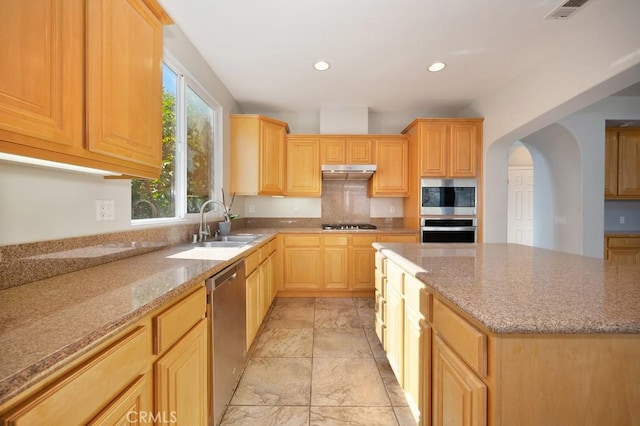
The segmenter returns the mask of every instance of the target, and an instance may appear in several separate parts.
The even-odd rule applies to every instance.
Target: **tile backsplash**
[[[322,191],[322,223],[370,223],[370,200],[367,195],[367,186],[369,183],[365,181],[324,181]]]

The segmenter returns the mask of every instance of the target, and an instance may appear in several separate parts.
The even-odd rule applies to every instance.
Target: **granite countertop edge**
[[[401,228],[380,228],[373,230],[324,230],[315,228],[243,228],[232,234],[253,233],[259,234],[263,236],[246,247],[235,256],[211,266],[200,270],[195,275],[185,277],[183,282],[145,304],[121,316],[117,317],[84,335],[58,348],[44,357],[4,377],[0,377],[0,404],[23,392],[34,384],[59,370],[144,317],[162,305],[176,299],[193,288],[206,279],[247,254],[254,247],[278,234],[295,233],[307,233],[330,234],[343,233],[376,234],[384,233],[417,234],[416,230]],[[107,265],[112,265],[147,256],[161,257],[172,254],[180,250],[187,250],[194,247],[189,242],[139,254],[125,259],[116,259],[109,263],[95,266],[25,284],[29,286],[46,285],[63,277],[75,277],[90,270],[98,273]],[[17,291],[17,287],[0,290],[0,294],[7,291]]]
[[[425,287],[442,297],[468,315],[491,332],[497,334],[546,334],[550,335],[571,334],[640,334],[640,324],[637,320],[623,321],[616,323],[600,321],[596,318],[592,320],[572,321],[543,318],[528,318],[520,312],[511,312],[507,309],[502,311],[498,314],[491,312],[458,295],[442,283],[444,277],[435,277],[428,267],[419,265],[395,251],[397,247],[408,246],[410,244],[386,243],[373,243],[374,247],[388,258],[396,263],[423,283]],[[446,276],[447,280],[455,280],[456,276]]]
[[[59,347],[54,351],[32,363],[0,379],[0,404],[3,403],[76,360],[83,355],[116,335],[123,330],[132,325],[163,305],[172,301],[187,293],[208,278],[212,276],[234,262],[242,258],[255,247],[275,236],[277,231],[266,229],[260,229],[261,237],[240,250],[234,255],[225,260],[215,261],[205,261],[207,266],[197,267],[194,273],[183,277],[179,283],[141,306],[129,311],[122,315],[115,316],[105,323],[78,338]],[[59,280],[63,277],[69,277],[73,280],[80,281],[81,274],[86,273],[100,274],[108,265],[112,267],[118,263],[133,262],[137,259],[152,256],[159,262],[161,258],[183,251],[193,249],[193,245],[184,243],[112,262],[27,284],[31,286],[46,285],[50,282]],[[19,291],[20,286],[0,291],[0,293],[10,291]],[[175,269],[184,268],[179,264]]]

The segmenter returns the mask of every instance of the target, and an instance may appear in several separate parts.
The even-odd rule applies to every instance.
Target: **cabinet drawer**
[[[404,243],[417,242],[418,240],[418,236],[416,235],[399,235],[390,234],[386,235],[382,235],[380,238],[380,242],[395,242]]]
[[[427,291],[425,287],[420,290],[420,311],[426,320],[426,321],[431,322],[433,321],[433,294]]]
[[[193,293],[180,301],[162,313],[153,318],[154,332],[154,354],[160,354],[170,347],[184,335],[205,316],[206,308],[206,291],[203,286]]]
[[[472,369],[482,377],[486,377],[487,363],[487,339],[486,335],[477,329],[467,321],[437,299],[433,301],[433,326],[436,331],[442,338]]]
[[[416,313],[420,313],[420,291],[424,286],[421,281],[414,277],[410,275],[405,274],[404,279],[404,286],[405,306],[411,309]]]
[[[371,247],[373,243],[377,241],[377,237],[374,235],[355,235],[352,239],[352,245],[355,246],[366,246]]]
[[[375,286],[376,293],[380,294],[384,299],[386,296],[386,280],[387,280],[386,276],[385,276],[380,273],[379,269],[376,269],[375,272],[374,286]]]
[[[348,244],[348,236],[346,235],[325,235],[324,238],[324,244],[327,246],[347,246]]]
[[[284,247],[297,246],[320,246],[320,235],[312,235],[296,236],[288,235],[284,237]]]
[[[28,400],[0,418],[0,424],[17,425],[29,425],[52,424],[60,425],[85,424],[139,376],[144,373],[147,365],[149,338],[148,327],[140,326],[43,392]]]
[[[382,275],[386,276],[386,264],[387,260],[385,256],[383,256],[380,252],[376,251],[375,256],[375,268],[380,271]]]
[[[251,253],[245,257],[245,266],[246,276],[250,275],[258,266],[260,263],[261,258],[261,254],[260,250],[256,250]]]
[[[267,259],[273,250],[272,249],[272,243],[268,243],[259,248],[260,256],[260,262],[261,262]]]
[[[387,286],[394,289],[401,294],[404,294],[404,273],[402,269],[392,262],[387,262]]]
[[[606,240],[608,240],[608,247],[627,248],[625,247],[634,248],[640,248],[640,237],[635,238],[633,237],[610,237]]]

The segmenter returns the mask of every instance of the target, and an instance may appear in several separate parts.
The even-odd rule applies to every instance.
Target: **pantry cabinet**
[[[370,197],[405,197],[409,195],[409,179],[408,164],[409,142],[407,137],[386,137],[384,138],[377,138],[374,142],[374,150],[377,168],[368,187]]]
[[[622,199],[640,199],[640,129],[632,128],[616,129],[610,128],[606,130],[605,149],[605,197],[613,199],[617,198]]]
[[[234,114],[230,115],[231,123],[230,135],[231,143],[231,191],[241,195],[285,195],[286,177],[286,135],[289,131],[288,125],[284,122],[260,115],[245,115]]]
[[[316,138],[292,137],[287,137],[287,151],[286,196],[311,197],[320,197],[322,190],[322,180],[320,158],[320,140]]]
[[[8,0],[3,3],[0,25],[11,38],[0,46],[0,65],[4,71],[0,89],[0,151],[7,153],[105,170],[139,177],[158,178],[162,161],[161,106],[162,26],[172,22],[155,0],[80,0],[28,1]]]

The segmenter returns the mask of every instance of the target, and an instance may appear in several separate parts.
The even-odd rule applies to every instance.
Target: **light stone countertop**
[[[191,244],[177,245],[95,266],[0,290],[0,404],[8,399],[49,375],[159,307],[177,298],[234,261],[244,257],[251,248],[279,233],[363,233],[384,233],[417,234],[418,231],[401,228],[379,228],[375,230],[325,230],[315,228],[243,228],[234,233],[260,234],[264,236],[249,245],[239,248],[199,248]],[[33,259],[49,269],[57,264],[46,261],[61,259],[75,261],[80,257],[93,256],[97,250],[84,248],[48,254]],[[105,249],[96,254],[104,255]],[[109,247],[109,253],[115,250]]]
[[[640,267],[619,265],[600,259],[514,244],[431,244],[375,243],[374,247],[419,279],[436,292],[493,332],[506,334],[529,333],[554,334],[609,333],[640,334]]]
[[[199,249],[189,244],[175,246],[6,289],[0,291],[0,403],[57,370],[128,326],[139,320],[157,308],[179,297],[234,261],[244,257],[251,248],[275,235],[274,231],[261,230],[262,237],[251,244],[238,248]]]

